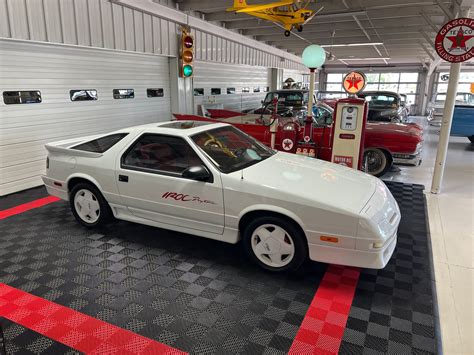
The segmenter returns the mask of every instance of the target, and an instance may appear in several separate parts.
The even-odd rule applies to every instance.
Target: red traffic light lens
[[[188,35],[186,35],[183,40],[183,43],[186,48],[192,48],[194,44],[194,41],[192,37]]]

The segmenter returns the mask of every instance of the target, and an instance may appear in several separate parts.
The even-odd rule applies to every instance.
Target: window
[[[283,91],[278,93],[272,92],[267,94],[264,100],[264,104],[270,104],[275,97],[279,98],[278,99],[279,105],[285,106],[301,106],[308,102],[309,96],[307,92],[293,91]]]
[[[242,93],[249,93],[250,91],[251,90],[247,87],[243,87],[245,88],[242,88]]]
[[[209,158],[216,166],[220,170],[225,173],[228,173],[242,169],[258,163],[275,154],[273,150],[263,145],[253,138],[231,126],[226,126],[199,133],[191,137],[196,144],[207,154]]]
[[[114,89],[113,92],[113,98],[116,99],[127,99],[134,98],[134,89]]]
[[[221,89],[219,88],[211,88],[211,95],[221,95]]]
[[[163,97],[164,95],[164,89],[162,88],[148,88],[147,91],[147,97]]]
[[[155,173],[164,173],[179,176],[189,167],[202,165],[201,161],[195,152],[185,140],[179,137],[153,134],[143,134],[136,142],[122,157],[122,167],[125,168]]]
[[[70,97],[71,101],[93,101],[98,100],[97,90],[93,89],[89,90],[70,90]]]
[[[459,93],[470,93],[470,89],[471,85],[474,81],[474,71],[464,71],[460,73],[458,88],[457,91]],[[447,91],[448,84],[449,78],[449,72],[442,72],[438,74],[438,79],[435,87],[433,92],[446,93]]]
[[[70,148],[71,149],[86,151],[90,152],[101,153],[105,152],[129,134],[127,133],[117,133],[119,134],[114,134],[92,140],[88,142],[77,145]]]
[[[255,93],[260,92],[260,87],[257,87],[253,89],[254,94]]]
[[[41,95],[40,91],[3,91],[3,97],[4,103],[8,105],[11,104],[22,104],[41,103],[42,101]]]
[[[227,94],[235,94],[236,90],[235,88],[227,88]]]
[[[203,96],[204,94],[204,88],[194,88],[194,96]]]

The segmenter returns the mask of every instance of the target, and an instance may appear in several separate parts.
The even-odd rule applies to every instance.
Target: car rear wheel
[[[307,256],[307,243],[301,231],[293,224],[284,219],[273,216],[255,218],[245,229],[243,233],[243,242],[244,248],[248,256],[258,265],[267,270],[276,272],[288,270],[294,270],[301,266]]]
[[[474,144],[474,135],[470,136],[468,138],[472,144],[473,142]]]
[[[72,188],[70,195],[70,204],[72,212],[77,221],[84,226],[89,227],[89,228],[101,225],[108,221],[112,215],[110,207],[98,189],[91,184],[85,183],[79,183]]]
[[[392,161],[385,152],[380,149],[376,148],[367,148],[364,152],[364,158],[363,162],[365,166],[367,173],[379,177],[383,175],[390,169]]]

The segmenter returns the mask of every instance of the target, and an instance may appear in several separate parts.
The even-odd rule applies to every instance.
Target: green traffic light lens
[[[193,69],[191,65],[185,65],[183,68],[183,73],[185,77],[188,77],[192,75],[193,73]]]

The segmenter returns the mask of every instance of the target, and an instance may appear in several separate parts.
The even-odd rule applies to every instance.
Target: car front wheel
[[[390,159],[385,152],[377,148],[367,148],[364,152],[364,158],[363,163],[365,166],[366,172],[372,175],[379,177],[385,174],[390,168],[392,163]]]
[[[288,270],[294,270],[301,266],[307,256],[307,243],[305,238],[301,231],[293,224],[284,219],[273,216],[255,218],[245,229],[243,233],[243,242],[244,248],[248,256],[258,265],[267,270],[276,272]]]
[[[70,204],[72,212],[77,221],[84,226],[89,227],[89,228],[101,225],[107,222],[110,218],[112,214],[110,208],[110,207],[98,189],[91,184],[85,183],[79,183],[72,188],[70,195]]]

